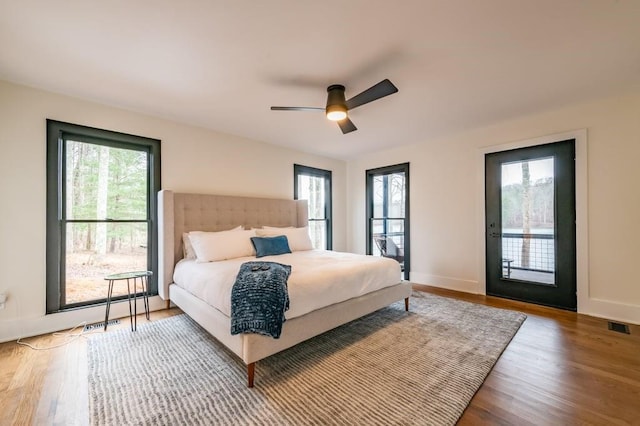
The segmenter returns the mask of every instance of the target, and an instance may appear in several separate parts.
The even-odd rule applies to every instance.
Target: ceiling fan
[[[331,85],[326,89],[328,93],[326,107],[294,107],[272,106],[270,110],[281,111],[309,111],[324,110],[328,119],[336,122],[344,135],[358,129],[348,117],[348,111],[360,106],[392,94],[398,92],[398,90],[389,79],[385,79],[348,100],[345,100],[345,86],[337,84]]]

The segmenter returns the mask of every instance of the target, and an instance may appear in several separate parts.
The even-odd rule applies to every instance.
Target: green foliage
[[[530,204],[530,214],[531,228],[548,228],[553,227],[554,199],[554,185],[553,178],[546,178],[535,181],[530,187],[530,194],[532,202]],[[502,220],[504,228],[523,228],[523,213],[522,209],[523,191],[523,187],[522,183],[517,183],[506,186],[502,188]]]
[[[108,148],[108,181],[101,182],[99,176],[99,159],[100,145],[81,142],[67,141],[66,146],[66,218],[78,220],[147,220],[147,178],[148,156],[146,152],[115,148]],[[110,252],[126,247],[133,249],[146,243],[147,228],[146,224],[108,223],[107,228],[108,248]],[[73,245],[67,249],[78,249],[91,250],[95,249],[96,223],[74,223],[67,231],[73,236],[67,242]],[[107,204],[107,217],[98,217],[98,202],[99,186],[106,184]]]

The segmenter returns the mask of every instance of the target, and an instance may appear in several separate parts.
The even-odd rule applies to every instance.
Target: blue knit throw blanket
[[[231,297],[231,334],[248,333],[256,333],[279,338],[285,318],[285,311],[289,309],[289,300],[287,288],[287,280],[291,272],[291,266],[273,262],[253,261],[242,264],[233,287]]]

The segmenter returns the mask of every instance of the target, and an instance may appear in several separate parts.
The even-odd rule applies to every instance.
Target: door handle
[[[490,237],[496,238],[500,238],[501,237],[501,233],[496,232],[492,232],[491,234],[490,232]]]

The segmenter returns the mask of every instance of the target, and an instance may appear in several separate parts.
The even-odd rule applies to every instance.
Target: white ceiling
[[[350,159],[364,152],[423,141],[517,116],[611,94],[640,85],[640,0],[329,0],[317,1],[293,0],[184,0],[34,1],[0,0],[0,79],[18,83],[241,136],[337,158]],[[345,84],[347,99],[387,77],[398,87],[400,92],[349,112],[359,131],[345,135],[320,112],[273,112],[270,105],[324,106],[328,84]]]

